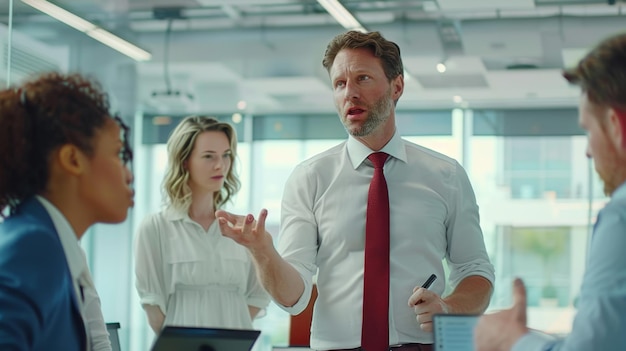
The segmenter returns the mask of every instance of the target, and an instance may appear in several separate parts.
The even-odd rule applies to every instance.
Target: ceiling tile
[[[415,75],[416,78],[425,89],[459,88],[487,88],[488,84],[485,78],[482,74],[447,74]]]
[[[303,77],[285,77],[271,78],[249,79],[243,82],[243,86],[247,89],[251,89],[263,92],[272,95],[290,95],[299,94],[322,93],[328,93],[331,91],[330,86],[327,82],[323,82],[319,79],[315,77],[301,76]]]
[[[530,8],[534,8],[534,0],[462,0],[437,0],[440,9],[445,11],[464,10],[475,10],[498,9]]]

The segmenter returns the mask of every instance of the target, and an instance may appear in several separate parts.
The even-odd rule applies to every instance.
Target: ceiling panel
[[[446,88],[450,89],[459,88],[487,88],[488,84],[485,78],[482,74],[442,74],[420,75],[414,75],[424,89],[442,89]]]
[[[534,8],[535,4],[534,0],[482,0],[478,1],[462,0],[437,0],[440,9],[444,11],[471,10],[500,9],[523,9]]]
[[[467,55],[486,57],[495,57],[499,58],[506,57],[510,58],[527,57],[543,57],[542,31],[522,31],[514,29],[510,30],[496,30],[495,25],[492,28],[476,28],[476,30],[464,30],[463,37],[464,50]]]
[[[263,91],[268,94],[273,95],[288,95],[314,93],[328,93],[331,91],[329,82],[323,82],[319,79],[315,77],[305,77],[283,77],[273,78],[251,79],[244,82],[243,85],[246,89],[253,89],[259,91]]]
[[[217,82],[224,82],[239,81],[241,78],[239,74],[229,68],[224,64],[220,62],[177,62],[173,63],[170,63],[168,69],[170,75],[183,75],[197,79],[203,78],[209,80]],[[139,73],[143,76],[152,76],[165,78],[165,66],[163,63],[155,62],[151,62],[147,63],[144,63],[138,66]]]
[[[559,92],[564,92],[569,91],[569,84],[561,75],[562,70],[552,69],[537,69],[533,70],[520,70],[494,71],[487,73],[487,78],[492,89],[496,91],[501,89],[508,90],[518,90],[526,93],[531,92],[551,90]]]
[[[458,106],[453,97],[460,96],[468,105],[516,103],[525,106],[568,102],[576,105],[577,91],[560,77],[560,68],[574,64],[586,50],[601,38],[622,28],[626,17],[626,4],[608,5],[605,1],[549,0],[341,0],[343,4],[359,18],[368,29],[378,31],[400,45],[405,66],[410,75],[406,80],[405,91],[397,108],[414,108]],[[168,103],[197,110],[232,111],[241,99],[248,101],[248,111],[281,112],[332,112],[334,108],[327,74],[320,64],[327,41],[344,30],[313,0],[56,0],[56,4],[83,16],[149,50],[153,55],[152,62],[136,64],[137,97],[144,102],[149,102],[151,92],[165,90],[164,64],[164,35],[167,21],[153,18],[152,10],[155,6],[182,6],[185,18],[174,21],[168,58],[172,87],[195,96],[194,102],[186,106],[184,99]],[[47,44],[72,49],[71,66],[99,72],[90,59],[98,52],[109,53],[113,59],[128,65],[130,61],[86,36],[16,1],[15,28]],[[438,34],[438,26],[444,18],[458,25],[462,45],[455,55],[450,55]],[[444,60],[448,70],[443,74],[437,73],[435,65]],[[0,6],[0,21],[7,21],[6,6]],[[504,69],[519,63],[527,65],[527,69]]]
[[[486,71],[485,67],[480,56],[453,56],[449,57],[443,56],[439,57],[435,56],[410,56],[408,57],[403,57],[403,62],[406,69],[412,74],[430,74],[439,73],[436,68],[437,64],[442,63],[446,64],[446,69],[445,74],[482,73]]]

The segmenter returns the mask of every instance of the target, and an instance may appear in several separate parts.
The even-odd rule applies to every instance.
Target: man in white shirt
[[[339,116],[349,135],[348,140],[298,165],[286,183],[282,206],[280,234],[277,251],[273,245],[271,235],[263,229],[267,211],[262,210],[257,224],[252,215],[241,217],[221,211],[217,213],[223,233],[249,249],[257,265],[264,286],[278,305],[293,315],[302,312],[309,302],[313,285],[313,276],[317,273],[318,297],[315,304],[311,332],[311,348],[318,350],[357,350],[365,348],[362,336],[363,313],[371,307],[364,305],[364,256],[368,191],[374,170],[368,156],[379,151],[389,154],[382,168],[388,189],[389,207],[389,283],[388,342],[376,349],[368,347],[366,351],[401,350],[432,350],[432,316],[437,313],[481,313],[487,308],[495,275],[485,249],[475,196],[465,171],[455,160],[402,139],[395,126],[395,105],[404,89],[403,67],[398,46],[382,37],[378,32],[366,33],[351,31],[335,37],[327,47],[323,64],[329,73]],[[443,259],[449,264],[452,293],[442,299],[446,286]],[[440,278],[428,290],[420,287],[433,272]]]

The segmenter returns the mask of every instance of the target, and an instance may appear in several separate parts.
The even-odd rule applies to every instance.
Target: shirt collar
[[[354,168],[356,169],[368,156],[376,151],[370,149],[351,135],[350,134],[347,143],[347,149],[349,157]],[[384,152],[395,158],[400,160],[406,163],[407,161],[406,149],[404,148],[404,144],[401,137],[396,130],[392,137],[384,147],[378,151]]]
[[[626,197],[626,181],[625,181],[614,191],[611,197],[614,198]]]
[[[188,218],[188,214],[187,211],[175,207],[170,205],[164,210],[164,216],[167,220],[172,221],[184,220],[184,219]]]
[[[48,200],[41,196],[37,195],[36,197],[48,213],[53,223],[62,245],[73,280],[77,280],[83,272],[87,269],[85,260],[76,235],[73,229],[63,214]]]

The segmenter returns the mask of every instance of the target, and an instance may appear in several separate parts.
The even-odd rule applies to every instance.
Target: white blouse
[[[222,236],[217,220],[206,230],[199,224],[191,220],[187,214],[171,208],[145,218],[139,228],[135,242],[136,276],[136,287],[142,304],[157,305],[165,315],[165,325],[201,327],[251,329],[252,325],[248,305],[263,309],[269,304],[269,297],[258,280],[254,266],[246,249],[229,238]]]

